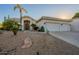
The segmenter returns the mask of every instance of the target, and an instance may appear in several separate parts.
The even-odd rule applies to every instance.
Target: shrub
[[[36,27],[36,24],[31,24],[31,25],[33,28]]]
[[[34,30],[38,30],[38,27],[34,27]]]
[[[45,30],[43,26],[42,26],[39,31],[41,32],[45,32]]]
[[[17,22],[14,20],[7,20],[3,22],[3,26],[4,30],[8,30],[13,32],[14,34],[15,36],[19,28],[19,26],[18,22]]]
[[[0,24],[0,30],[3,30],[3,27],[1,23]]]
[[[4,27],[0,28],[0,30],[5,30],[2,28]]]
[[[38,28],[36,24],[31,24],[31,25],[33,29],[34,30],[38,30]]]
[[[19,25],[18,22],[17,22],[14,20],[6,20],[3,22],[3,26],[4,30],[10,30],[19,29]]]

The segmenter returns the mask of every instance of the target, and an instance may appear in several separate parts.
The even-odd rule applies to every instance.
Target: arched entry
[[[24,20],[24,30],[29,30],[30,28],[30,21],[28,20]]]

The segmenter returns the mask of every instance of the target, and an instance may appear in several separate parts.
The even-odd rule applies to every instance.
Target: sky
[[[36,20],[40,19],[42,16],[47,16],[59,18],[64,19],[69,19],[73,17],[76,12],[79,12],[79,4],[22,4],[22,7],[26,9],[27,11],[27,13],[24,13],[23,16],[29,16],[35,19]],[[18,18],[19,18],[19,11],[17,8],[14,12],[14,9],[13,9],[15,5],[16,4],[0,4],[0,22],[1,22],[4,20],[4,16],[8,17],[9,14],[10,18],[15,18],[13,17]]]

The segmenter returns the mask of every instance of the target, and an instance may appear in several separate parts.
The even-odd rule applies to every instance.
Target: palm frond
[[[20,4],[16,4],[14,8],[15,11],[17,8],[21,9],[21,5]]]
[[[15,11],[17,7],[15,5],[14,10]]]
[[[21,8],[21,5],[20,4],[16,4],[17,9],[18,8]]]
[[[27,10],[23,8],[21,8],[22,12],[23,13],[27,13]]]

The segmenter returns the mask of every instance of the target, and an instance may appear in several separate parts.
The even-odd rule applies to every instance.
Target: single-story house
[[[71,23],[70,25],[71,20],[66,20],[53,17],[50,17],[44,16],[40,18],[37,22],[38,27],[42,27],[43,26],[45,30],[45,32],[50,31],[71,31]]]
[[[68,20],[64,19],[57,18],[53,17],[43,16],[38,20],[37,21],[31,17],[29,16],[23,16],[22,19],[23,20],[22,25],[22,29],[25,30],[32,30],[31,24],[36,24],[40,29],[43,25],[45,32],[51,31],[49,32],[54,31],[54,32],[57,31],[79,31],[79,17],[73,18]],[[18,18],[10,18],[10,19],[18,21],[20,24],[20,19]]]

